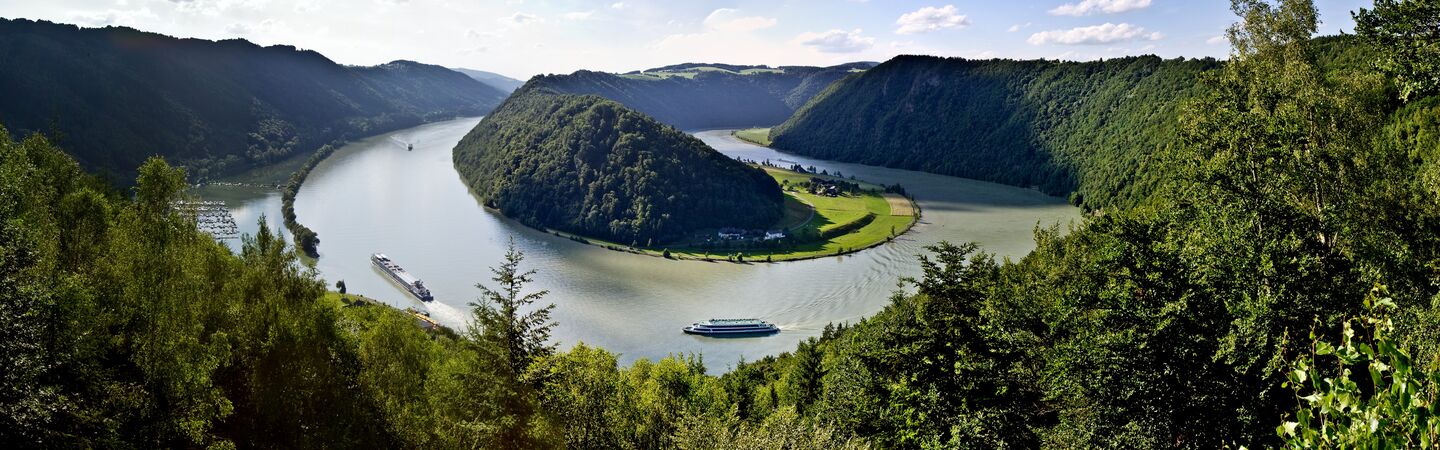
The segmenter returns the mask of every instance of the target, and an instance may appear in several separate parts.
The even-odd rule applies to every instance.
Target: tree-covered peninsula
[[[782,214],[782,194],[776,182],[762,171],[724,156],[693,137],[615,102],[595,96],[566,95],[529,85],[512,96],[464,137],[453,152],[459,174],[485,205],[534,227],[554,229],[629,244],[654,245],[697,230],[728,227],[763,228],[775,223]]]

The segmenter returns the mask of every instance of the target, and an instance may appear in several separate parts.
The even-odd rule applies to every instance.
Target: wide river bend
[[[318,271],[330,283],[344,279],[349,290],[401,307],[428,308],[434,318],[448,326],[463,327],[469,317],[467,304],[478,298],[477,282],[492,283],[490,268],[499,262],[511,237],[526,255],[525,267],[538,270],[533,288],[549,290],[546,300],[556,304],[554,337],[565,349],[579,341],[618,353],[623,365],[640,358],[658,359],[670,354],[701,353],[712,372],[728,371],[740,359],[752,360],[792,350],[800,340],[819,335],[826,323],[853,322],[883,309],[901,277],[919,275],[915,256],[937,241],[974,242],[1002,257],[1020,257],[1033,249],[1033,228],[1080,221],[1080,211],[1057,198],[1026,189],[933,174],[809,159],[738,141],[725,130],[696,132],[697,137],[728,156],[810,165],[877,183],[901,183],[923,209],[922,221],[897,241],[847,256],[771,264],[677,261],[612,251],[544,234],[482,208],[462,183],[452,164],[451,149],[480,119],[467,118],[419,126],[350,143],[315,168],[296,197],[297,218],[321,237]],[[682,335],[681,327],[706,318],[752,318],[771,320],[784,330],[777,335],[757,338],[717,339]],[[267,215],[276,226],[279,216],[278,193],[238,193],[202,189],[202,197],[228,200],[244,232],[253,233],[257,216]],[[427,305],[412,298],[368,263],[372,252],[385,252],[431,287],[437,300]]]

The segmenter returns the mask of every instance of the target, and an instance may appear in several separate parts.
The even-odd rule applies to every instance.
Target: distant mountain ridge
[[[462,68],[452,68],[452,70],[459,72],[506,93],[511,93],[523,85],[524,81],[491,72],[479,70]]]
[[[541,75],[531,79],[536,86],[561,93],[595,95],[616,101],[665,123],[684,129],[730,128],[774,125],[783,122],[798,108],[833,82],[861,71],[870,64],[861,62],[828,67],[789,66],[777,67],[692,63],[667,66],[642,72],[619,74],[581,70],[567,75]]]
[[[59,141],[87,169],[115,180],[130,180],[143,159],[155,154],[189,167],[192,177],[219,176],[312,151],[333,140],[354,138],[453,117],[483,115],[504,99],[506,93],[450,69],[403,60],[372,67],[343,66],[315,52],[288,46],[262,47],[243,40],[214,41],[178,38],[121,27],[87,28],[41,21],[0,19],[0,90],[0,119],[17,137],[40,130]]]

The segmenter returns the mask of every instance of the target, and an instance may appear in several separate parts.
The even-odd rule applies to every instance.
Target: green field
[[[762,146],[768,146],[772,143],[769,137],[770,128],[751,128],[753,129],[739,130],[733,133],[737,138]]]

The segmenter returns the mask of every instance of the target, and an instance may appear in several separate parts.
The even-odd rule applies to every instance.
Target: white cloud
[[[245,36],[264,31],[273,28],[277,22],[273,19],[266,19],[255,25],[239,22],[232,22],[224,28],[226,33],[236,36]]]
[[[136,10],[121,10],[111,9],[103,11],[75,12],[70,13],[70,19],[78,24],[94,26],[103,26],[116,25],[136,27],[141,20],[157,19],[156,15],[147,8]]]
[[[849,31],[833,29],[823,32],[816,33],[812,32],[803,33],[796,38],[795,42],[801,45],[810,47],[825,53],[853,53],[867,50],[874,45],[876,39],[860,35],[863,30],[857,29]]]
[[[517,12],[510,16],[497,19],[500,23],[511,26],[519,26],[542,21],[539,16],[532,14],[520,12]]]
[[[491,40],[501,38],[500,33],[492,31],[483,31],[472,28],[467,28],[464,33],[465,38],[475,40]]]
[[[169,0],[175,7],[177,11],[200,14],[210,16],[217,16],[235,10],[247,10],[256,11],[264,9],[269,4],[271,0]]]
[[[784,52],[771,41],[759,38],[754,31],[775,26],[779,22],[773,18],[743,15],[738,9],[722,8],[713,11],[702,21],[700,30],[696,31],[670,34],[646,46],[657,53],[682,55],[686,58],[692,58],[696,55],[715,54],[731,54],[737,51],[755,54],[764,54]],[[672,20],[666,24],[672,28],[681,28],[688,26],[681,22]]]
[[[1148,40],[1152,41],[1161,39],[1165,36],[1159,32],[1147,33],[1144,28],[1126,23],[1117,24],[1106,23],[1101,25],[1074,28],[1067,30],[1052,30],[1032,34],[1026,41],[1033,45],[1057,44],[1068,45],[1092,45],[1109,44],[1119,42]]]
[[[758,16],[740,16],[738,9],[722,8],[715,10],[704,19],[703,24],[709,30],[737,32],[746,32],[775,26],[778,21],[773,18]]]
[[[292,8],[295,13],[306,13],[316,11],[322,8],[317,2],[312,0],[308,0],[296,2]]]
[[[563,18],[567,20],[576,21],[588,20],[594,15],[594,11],[576,11],[574,12],[570,12],[563,15]]]
[[[1050,15],[1082,16],[1100,13],[1111,14],[1147,8],[1151,5],[1152,0],[1083,0],[1078,3],[1067,3],[1049,11]]]
[[[1223,35],[1216,35],[1206,40],[1206,43],[1210,45],[1219,45],[1227,43],[1228,39]]]
[[[895,32],[899,34],[914,34],[930,32],[949,28],[964,27],[970,24],[967,16],[960,14],[955,6],[947,5],[941,8],[929,7],[924,7],[918,10],[902,15],[895,23],[900,26]]]
[[[610,5],[611,10],[612,9],[619,10],[624,10],[628,8],[627,4],[623,2],[616,2]]]

